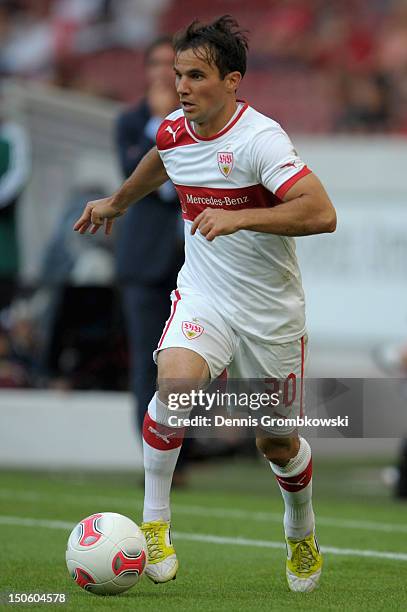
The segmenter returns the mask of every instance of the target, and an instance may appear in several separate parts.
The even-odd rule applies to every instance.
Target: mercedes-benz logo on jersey
[[[172,135],[174,143],[176,142],[176,137],[177,133],[181,126],[178,126],[174,132],[171,126],[167,126],[165,130],[166,131],[170,133]]]
[[[233,152],[217,152],[217,158],[218,166],[221,172],[225,178],[229,177],[232,171],[234,163],[234,157]]]

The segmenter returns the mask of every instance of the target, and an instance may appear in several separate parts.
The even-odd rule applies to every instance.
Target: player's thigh
[[[197,353],[189,349],[173,347],[174,348],[166,348],[160,351],[157,357],[158,373],[157,385],[159,398],[166,403],[170,393],[189,393],[193,390],[197,390],[206,387],[210,379],[209,366],[203,357]]]
[[[197,387],[202,387],[202,383],[216,379],[232,360],[237,341],[234,333],[215,309],[202,296],[180,293],[177,289],[172,296],[172,307],[170,316],[166,323],[154,357],[158,365],[158,380],[159,388],[172,386],[177,381],[187,380],[191,382],[195,381]]]
[[[304,389],[304,380],[307,357],[307,335],[290,342],[278,344],[259,343],[247,338],[242,338],[233,363],[234,375],[240,378],[256,380],[255,390],[274,396],[269,405],[261,407],[253,416],[257,417],[261,426],[260,437],[262,432],[274,436],[289,437],[296,436],[296,428],[293,424],[293,420],[303,415],[305,402]],[[291,422],[286,421],[291,418]]]
[[[239,377],[244,378],[260,379],[269,378],[284,379],[291,374],[294,374],[297,378],[301,379],[305,374],[307,364],[308,346],[308,339],[306,333],[305,335],[293,341],[278,344],[259,342],[250,338],[242,336],[232,364],[229,370],[233,370]]]
[[[172,378],[173,379],[193,379],[206,382],[210,380],[210,374],[207,362],[200,354],[192,350],[181,347],[163,348],[157,355],[158,379]]]

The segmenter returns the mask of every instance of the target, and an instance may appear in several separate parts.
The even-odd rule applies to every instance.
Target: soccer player
[[[121,188],[109,198],[90,202],[73,228],[81,233],[95,233],[101,226],[109,235],[115,218],[124,214],[130,205],[171,179],[178,193],[185,222],[185,263],[178,276],[178,287],[172,294],[172,310],[154,355],[158,365],[158,391],[149,404],[143,427],[145,479],[144,530],[149,550],[148,576],[157,583],[174,579],[179,564],[170,536],[170,493],[171,481],[182,441],[183,429],[171,427],[173,412],[168,406],[169,393],[205,385],[216,378],[226,367],[233,378],[298,380],[300,405],[307,348],[303,293],[293,237],[334,231],[336,226],[335,211],[321,183],[300,159],[290,140],[279,124],[237,99],[237,90],[246,70],[247,39],[233,18],[225,15],[208,26],[195,22],[175,36],[175,77],[181,108],[168,116],[158,130],[156,142]],[[294,430],[278,428],[257,432],[256,445],[269,462],[278,482],[285,503],[284,524],[287,547],[286,577],[292,591],[311,591],[316,587],[321,573],[322,559],[315,536],[315,521],[312,503],[312,462],[310,445]],[[177,410],[177,415],[188,417],[189,407]]]

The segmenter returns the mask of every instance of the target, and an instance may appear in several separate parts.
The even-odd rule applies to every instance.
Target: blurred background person
[[[30,171],[30,151],[28,135],[21,125],[3,116],[2,111],[2,100],[0,91],[0,388],[5,387],[15,388],[28,386],[30,382],[29,368],[26,362],[25,325],[21,319],[13,324],[9,324],[8,308],[13,301],[17,291],[17,279],[19,268],[19,260],[17,232],[17,218],[16,211],[19,199],[28,180]]]
[[[184,258],[183,231],[178,199],[173,184],[169,180],[159,190],[140,201],[137,207],[132,208],[124,223],[120,223],[116,244],[117,279],[121,290],[125,315],[130,357],[131,385],[136,401],[135,408],[138,428],[141,432],[145,411],[156,389],[157,369],[152,357],[170,311],[170,293],[176,287],[177,275]],[[128,177],[145,154],[154,146],[156,133],[163,119],[179,106],[179,102],[176,93],[173,67],[174,55],[171,38],[163,37],[153,41],[146,51],[145,60],[147,88],[146,96],[138,105],[123,112],[117,121],[117,147],[123,176]]]
[[[16,231],[16,207],[20,196],[28,180],[30,168],[30,154],[27,134],[22,126],[14,122],[3,118],[1,112],[1,97],[0,100],[0,310],[10,304],[16,289],[16,280],[18,269],[18,249]]]
[[[338,94],[343,97],[343,105],[336,122],[336,128],[338,132],[348,132],[372,135],[390,127],[390,90],[388,80],[385,76],[378,73],[366,76],[345,74],[340,80],[341,84],[338,88]]]

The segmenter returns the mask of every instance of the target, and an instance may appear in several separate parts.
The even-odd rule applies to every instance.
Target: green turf
[[[0,591],[31,592],[67,592],[70,602],[63,606],[12,606],[19,609],[91,610],[218,611],[282,610],[296,606],[302,610],[380,611],[407,610],[407,561],[386,560],[327,554],[320,588],[312,594],[295,594],[288,591],[284,575],[284,550],[188,541],[182,538],[175,541],[181,567],[177,580],[165,585],[154,585],[145,578],[131,591],[116,597],[100,598],[81,591],[68,575],[64,561],[65,544],[69,530],[34,526],[0,524]],[[246,460],[200,465],[193,470],[190,488],[173,493],[173,528],[177,532],[247,538],[253,540],[282,541],[282,502],[269,468],[258,461]],[[394,501],[380,480],[381,462],[376,460],[349,461],[316,461],[314,471],[315,509],[321,520],[318,529],[320,544],[331,547],[407,553],[407,504]],[[89,514],[101,511],[119,511],[140,522],[142,495],[139,474],[95,474],[0,471],[0,517],[11,516],[75,523]],[[341,526],[329,523],[336,520],[365,522],[401,526],[399,532]]]

